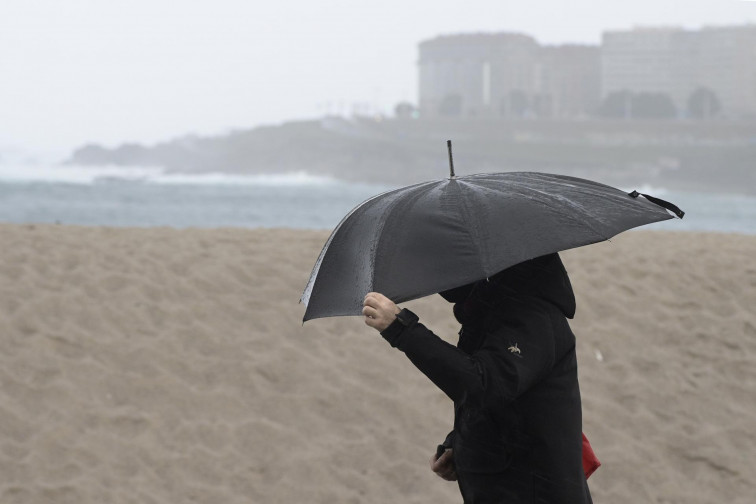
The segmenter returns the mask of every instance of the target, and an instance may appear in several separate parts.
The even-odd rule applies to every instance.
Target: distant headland
[[[219,136],[187,136],[153,145],[125,144],[111,149],[91,144],[75,150],[65,163],[83,165],[158,166],[170,172],[256,174],[303,172],[348,180],[401,185],[448,176],[446,139],[453,141],[457,175],[499,171],[544,171],[585,177],[626,188],[646,184],[680,190],[756,194],[756,121],[609,120],[605,119],[565,120],[441,119],[338,117],[325,117],[318,120],[299,121],[235,131]]]

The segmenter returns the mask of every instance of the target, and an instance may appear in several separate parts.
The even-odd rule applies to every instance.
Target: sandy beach
[[[305,308],[297,302],[328,232],[281,230],[122,229],[0,224],[0,503],[403,503],[461,503],[456,484],[441,481],[428,469],[428,459],[451,427],[452,407],[448,399],[358,317],[300,322]],[[756,485],[756,236],[632,231],[611,241],[562,253],[576,292],[579,312],[572,325],[577,336],[585,431],[603,465],[589,481],[595,503],[753,503]],[[447,303],[437,296],[408,303],[425,324],[453,343],[458,329]]]

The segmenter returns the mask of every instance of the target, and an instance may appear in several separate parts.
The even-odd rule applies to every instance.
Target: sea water
[[[206,228],[221,227],[281,227],[311,229],[327,229],[335,226],[346,213],[363,200],[388,188],[378,185],[347,183],[332,178],[311,176],[305,173],[279,175],[175,174],[167,174],[158,169],[91,168],[61,167],[61,171],[36,170],[18,171],[12,176],[0,170],[0,222],[29,223],[51,223],[108,226],[167,226],[179,228],[194,227]]]
[[[355,206],[372,196],[393,188],[385,185],[353,183],[301,173],[281,175],[173,174],[155,168],[48,166],[0,166],[0,222],[25,223],[51,223],[106,226],[167,226],[181,228],[246,227],[282,227],[308,229],[331,229]],[[632,188],[673,202],[686,212],[685,218],[649,225],[644,229],[669,229],[685,231],[711,231],[756,234],[756,197],[749,196],[675,192],[660,188],[639,187]]]

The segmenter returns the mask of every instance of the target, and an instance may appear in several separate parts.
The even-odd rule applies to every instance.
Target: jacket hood
[[[573,318],[576,310],[576,301],[569,277],[558,253],[553,253],[520,263],[502,271],[490,279],[495,289],[506,295],[526,295],[540,298],[557,306],[567,318]]]
[[[469,305],[489,304],[497,300],[508,296],[523,295],[537,297],[553,304],[558,307],[565,317],[573,319],[576,309],[576,301],[569,277],[558,253],[553,253],[517,264],[498,273],[492,277],[453,289],[441,292],[440,295],[449,302]],[[455,306],[455,314],[460,311]]]

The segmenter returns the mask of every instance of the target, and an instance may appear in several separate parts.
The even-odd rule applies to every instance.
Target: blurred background
[[[332,228],[349,209],[373,194],[401,185],[447,176],[446,139],[454,141],[456,174],[527,170],[576,175],[671,200],[688,212],[684,220],[654,226],[756,234],[756,2],[744,0],[638,0],[634,2],[537,0],[524,2],[494,0],[401,2],[393,0],[353,2],[284,0],[266,5],[238,0],[172,2],[165,0],[97,1],[4,0],[0,9],[0,222],[77,224],[119,226]]]

